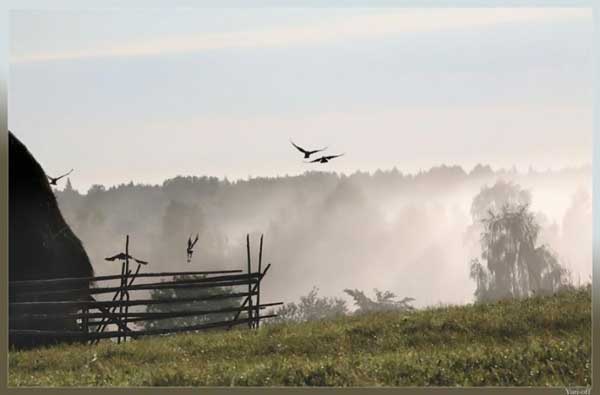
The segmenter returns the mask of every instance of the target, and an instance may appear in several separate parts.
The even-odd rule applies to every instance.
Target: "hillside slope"
[[[591,288],[576,290],[567,291],[555,296],[483,305],[433,308],[406,314],[380,313],[320,322],[289,325],[266,325],[257,331],[240,330],[148,338],[119,345],[104,341],[96,346],[68,345],[21,352],[11,352],[9,358],[9,386],[144,386],[166,385],[175,386],[247,386],[457,386],[582,386],[591,384]]]

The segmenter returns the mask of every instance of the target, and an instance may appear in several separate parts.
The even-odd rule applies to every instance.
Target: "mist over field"
[[[97,275],[118,273],[121,267],[103,258],[124,250],[125,235],[129,233],[131,254],[151,262],[143,271],[186,271],[246,268],[245,235],[250,232],[254,265],[256,265],[260,233],[265,237],[263,264],[272,263],[272,268],[264,281],[262,290],[265,300],[295,301],[316,286],[320,295],[346,298],[343,288],[358,288],[372,295],[373,288],[392,291],[401,297],[408,296],[415,298],[414,307],[442,304],[462,304],[472,302],[475,283],[469,277],[469,260],[479,256],[479,236],[470,213],[471,203],[484,185],[492,186],[497,180],[513,181],[532,193],[531,207],[542,227],[541,240],[557,253],[561,262],[571,271],[573,283],[587,282],[591,273],[591,245],[592,227],[591,204],[591,167],[539,172],[534,170],[522,173],[512,170],[493,171],[489,166],[478,166],[468,172],[458,166],[441,166],[416,174],[405,174],[396,169],[366,173],[357,172],[349,175],[325,172],[307,172],[302,175],[229,181],[212,177],[177,177],[166,180],[162,185],[139,185],[133,183],[107,188],[95,184],[84,195],[69,185],[56,193],[63,215],[84,244]],[[197,233],[200,237],[191,263],[186,263],[186,246],[188,237]]]

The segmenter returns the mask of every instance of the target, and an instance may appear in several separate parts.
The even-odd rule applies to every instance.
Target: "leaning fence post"
[[[238,319],[242,311],[241,309],[230,322],[232,323],[228,328],[228,330],[230,330],[232,326]],[[260,273],[259,274],[259,279],[261,279],[265,276],[271,265],[272,264],[268,264],[265,268],[264,272]],[[249,302],[251,295],[252,294],[248,294],[242,303],[241,308],[243,309],[244,306]],[[257,291],[258,281],[257,281],[252,290],[252,292],[256,292]]]
[[[124,298],[128,301],[130,300],[129,293],[127,288],[128,284],[128,277],[130,273],[129,270],[129,235],[126,236],[125,260],[125,277],[123,281],[124,293]],[[126,326],[128,312],[128,304],[126,304],[124,308],[124,322]],[[123,341],[126,342],[127,338],[127,334],[124,330],[124,334]]]
[[[108,325],[108,322],[104,317],[97,326],[96,331],[97,333],[102,332],[103,332],[107,325]],[[133,275],[129,281],[128,286],[132,286],[133,282],[137,276],[142,265],[138,263],[138,265],[136,271]],[[121,291],[117,292],[113,295],[112,301],[116,301],[117,298],[120,293],[120,292]],[[109,313],[113,313],[117,310],[117,306],[114,306],[109,309]],[[98,338],[97,337],[94,341],[94,345],[98,343],[100,339]]]
[[[123,302],[125,294],[124,293],[124,288],[127,284],[125,279],[126,273],[126,266],[127,258],[122,261],[121,280],[121,284],[119,292],[119,301],[121,302],[119,305],[119,316],[123,318],[124,309]],[[128,256],[129,235],[126,235],[126,242],[125,255]],[[121,340],[121,335],[122,329],[119,327],[117,327],[118,332],[117,343],[120,344]],[[122,340],[125,341],[125,339]]]
[[[120,302],[119,305],[118,309],[119,313],[119,316],[122,316],[123,310],[123,303],[122,305],[123,297],[123,289],[122,291],[123,284],[125,264],[123,260],[122,265],[121,272],[120,287],[120,288],[118,292],[119,297],[118,297]],[[117,328],[118,332],[117,343],[120,344],[121,340],[121,336],[120,328]]]
[[[252,312],[253,308],[252,307],[252,300],[251,291],[252,293],[251,284],[251,262],[250,247],[250,243],[249,234],[247,234],[247,256],[248,280],[248,292],[249,296],[248,313],[248,327],[252,329]]]
[[[262,280],[262,276],[259,276],[258,280],[257,289],[257,297],[256,306],[257,304],[256,311],[256,316],[255,327],[258,328],[260,324],[260,285]],[[258,268],[258,272],[260,275],[262,268],[262,262],[263,240],[263,234],[261,234],[259,252]]]

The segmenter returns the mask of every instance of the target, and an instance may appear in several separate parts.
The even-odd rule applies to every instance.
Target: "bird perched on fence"
[[[47,177],[50,181],[49,180],[50,185],[57,185],[57,181],[70,174],[71,174],[74,169],[72,169],[67,173],[65,174],[55,178],[47,175]]]
[[[323,151],[327,149],[327,147],[321,148],[323,149],[314,150],[310,151],[302,148],[297,145],[292,141],[290,139],[291,144],[297,149],[304,154],[304,158],[307,159],[313,154],[319,152]]]
[[[129,259],[133,259],[136,263],[145,265],[149,263],[148,262],[136,258],[130,255],[129,255],[122,252],[121,253],[114,255],[115,256],[105,258],[106,261],[124,260]]]
[[[338,157],[342,156],[345,154],[340,154],[338,155],[323,156],[321,157],[316,159],[309,162],[304,162],[307,163],[313,163],[317,162],[322,163],[327,163],[331,160]]]
[[[199,237],[198,233],[193,241],[192,242],[191,235],[188,239],[187,250],[187,262],[190,263],[192,258],[193,252],[193,248],[197,242]]]

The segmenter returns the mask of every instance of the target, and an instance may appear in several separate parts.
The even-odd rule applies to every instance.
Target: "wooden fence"
[[[262,319],[275,318],[276,314],[261,315],[261,310],[283,303],[260,303],[261,282],[272,265],[262,266],[263,235],[260,239],[257,271],[252,271],[249,234],[247,236],[247,261],[246,270],[228,270],[146,273],[139,272],[146,263],[130,256],[128,235],[125,245],[120,274],[91,277],[13,281],[9,283],[10,294],[9,305],[9,335],[12,340],[21,336],[58,338],[85,341],[95,343],[102,339],[116,338],[118,342],[142,336],[221,328],[230,329],[235,326],[244,324],[251,328],[258,328]],[[243,300],[239,306],[215,308],[189,309],[159,312],[129,310],[133,307],[201,302],[222,301],[226,299],[238,299]],[[206,317],[228,314],[234,318],[169,328],[136,329],[130,324],[135,323],[186,317]],[[130,297],[137,292],[170,289],[197,290],[217,287],[220,292],[188,297],[137,299]],[[52,324],[59,322],[76,322],[76,330],[51,330]],[[112,300],[96,300],[95,295],[112,294]],[[133,284],[137,280],[150,278],[151,282]],[[134,273],[128,265],[133,262],[138,264]],[[106,285],[106,282],[115,282],[119,285]],[[107,330],[109,325],[113,325],[113,330]],[[161,281],[151,281],[162,277]]]

